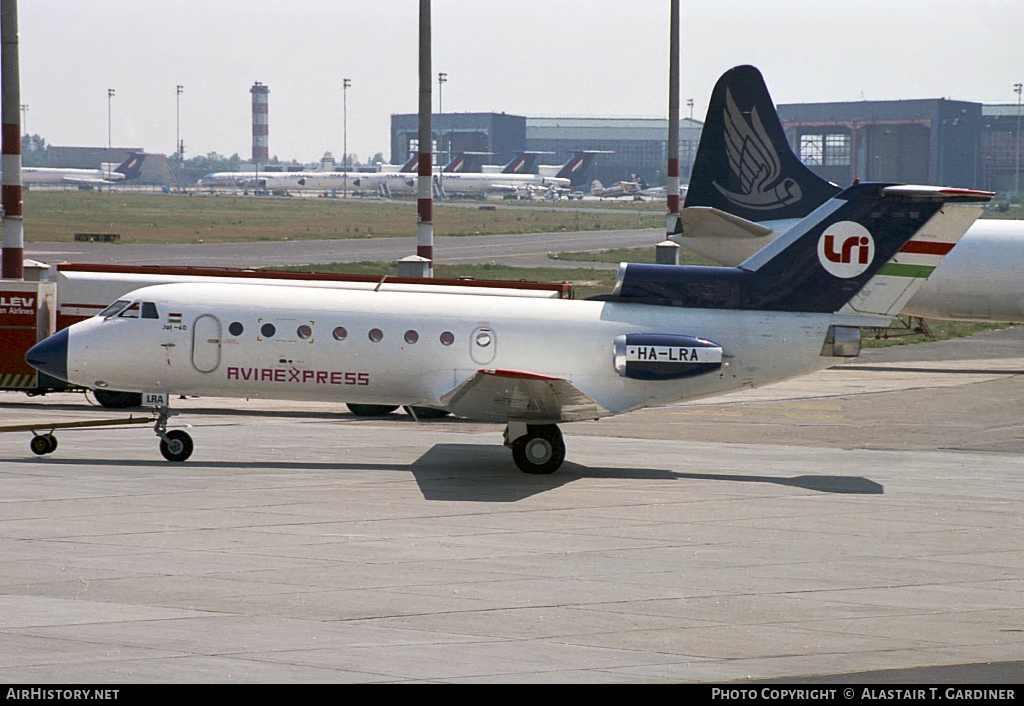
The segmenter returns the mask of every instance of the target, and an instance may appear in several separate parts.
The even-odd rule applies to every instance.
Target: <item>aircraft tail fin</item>
[[[456,154],[442,170],[445,173],[468,172],[475,173],[482,172],[483,158],[494,154],[490,152],[480,152],[466,151],[456,153]]]
[[[563,165],[556,175],[557,178],[568,178],[574,186],[584,183],[586,173],[598,155],[605,154],[614,154],[609,151],[590,150],[571,152],[569,158]]]
[[[118,173],[123,174],[126,180],[136,178],[140,175],[142,166],[146,156],[144,153],[132,153],[113,170]]]
[[[398,171],[401,173],[416,173],[418,168],[419,152],[412,154],[405,164],[400,167]]]
[[[963,189],[866,183],[850,186],[736,268],[696,267],[622,264],[613,294],[598,299],[697,308],[856,314],[889,316],[896,312],[931,273],[981,212],[969,205],[990,201],[992,193]]]
[[[533,151],[522,151],[517,153],[515,157],[505,165],[501,171],[504,174],[537,174],[539,170],[537,165],[538,159],[541,155],[552,154],[551,152]]]
[[[779,220],[804,218],[820,205],[837,194],[842,189],[815,174],[797,158],[786,139],[773,102],[760,72],[754,66],[739,66],[725,72],[714,88],[693,167],[684,206],[708,206],[753,221]]]

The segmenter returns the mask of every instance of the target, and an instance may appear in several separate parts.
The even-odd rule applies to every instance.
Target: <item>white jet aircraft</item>
[[[857,184],[839,194],[737,268],[621,264],[614,292],[587,300],[542,300],[475,295],[315,289],[239,284],[166,284],[137,289],[92,318],[63,330],[32,347],[25,358],[35,369],[78,386],[138,392],[159,411],[155,427],[165,459],[180,462],[192,455],[193,439],[182,429],[167,430],[169,400],[176,394],[237,398],[254,397],[434,408],[472,419],[507,424],[504,439],[521,471],[550,474],[562,464],[566,451],[558,423],[602,417],[762,385],[812,372],[859,353],[860,328],[887,324],[977,217],[976,204],[991,199],[989,192],[879,184]]]
[[[138,177],[146,155],[141,153],[133,153],[117,165],[110,164],[97,169],[38,167],[22,167],[22,183],[27,185],[38,184],[67,184],[89,189]]]
[[[747,259],[841,190],[816,175],[793,154],[759,70],[751,66],[738,66],[723,74],[713,92],[680,219],[681,231],[670,238],[693,251],[725,265],[735,265]],[[1024,286],[1020,277],[1024,269],[1024,221],[984,219],[973,224],[953,253],[944,259],[934,274],[901,311],[901,315],[946,319],[1015,322],[1024,321]]]

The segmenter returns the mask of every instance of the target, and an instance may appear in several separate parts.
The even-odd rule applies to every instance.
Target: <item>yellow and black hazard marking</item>
[[[0,374],[0,388],[33,388],[37,387],[37,374]]]

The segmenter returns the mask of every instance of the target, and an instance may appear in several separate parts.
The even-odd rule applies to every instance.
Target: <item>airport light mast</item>
[[[682,224],[679,211],[680,203],[679,123],[679,91],[680,69],[679,40],[679,0],[671,0],[670,25],[670,39],[669,56],[670,60],[669,75],[668,137],[666,238],[682,233]]]
[[[431,111],[432,111],[431,31],[431,9],[430,0],[419,0],[419,102],[417,208],[417,255],[425,260],[424,276],[433,277],[433,210],[432,187],[433,168]]]
[[[450,161],[450,144],[449,147],[449,157],[445,160],[444,143],[443,120],[443,86],[447,81],[447,73],[443,72],[438,72],[439,98],[439,135],[438,144],[439,162],[442,166],[446,164]],[[443,189],[443,171],[438,175],[439,183]]]
[[[177,182],[176,186],[180,186],[181,176],[181,171],[183,164],[183,148],[180,137],[180,97],[183,91],[183,85],[176,85],[176,152],[178,157],[177,172]]]
[[[1024,84],[1017,82],[1014,86],[1014,90],[1017,95],[1017,116],[1016,141],[1015,184],[1015,198],[1019,199],[1020,160],[1021,142],[1021,100],[1022,88],[1024,88]]]
[[[351,84],[350,78],[343,78],[343,171],[343,198],[347,199],[348,156],[347,145],[347,91]]]
[[[21,163],[21,127],[19,123],[20,91],[20,74],[17,0],[0,0],[0,63],[2,67],[0,74],[0,120],[2,124],[2,151],[4,166],[2,173],[2,253],[0,257],[0,276],[5,279],[22,279],[24,275],[24,235]]]
[[[108,135],[107,158],[108,193],[112,190],[109,182],[110,174],[110,153],[112,146],[112,99],[115,95],[115,90],[112,88],[108,88],[107,94],[108,100]]]

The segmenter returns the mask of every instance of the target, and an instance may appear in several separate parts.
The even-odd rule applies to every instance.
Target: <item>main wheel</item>
[[[167,433],[167,439],[161,439],[160,444],[160,450],[165,459],[172,462],[182,462],[186,460],[191,456],[194,446],[193,441],[188,433],[182,430],[173,430]]]
[[[398,406],[361,404],[348,404],[346,405],[354,415],[364,417],[380,417],[388,415],[397,409]]]
[[[565,457],[565,445],[560,431],[556,425],[528,425],[527,434],[515,440],[512,444],[513,459],[522,472],[533,474],[550,474],[557,470],[563,462]]]
[[[47,434],[42,438],[45,438],[48,444],[48,448],[47,453],[53,453],[57,449],[58,443],[57,438],[52,434]]]

